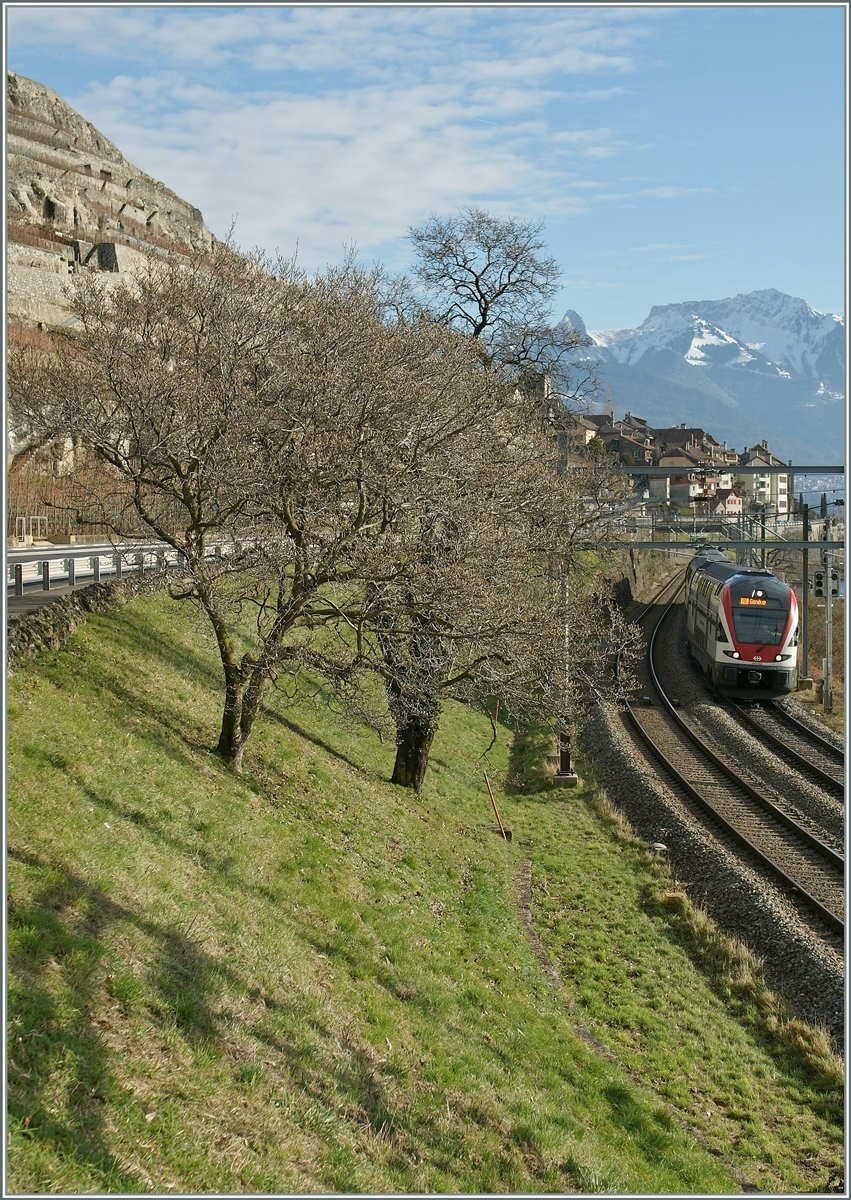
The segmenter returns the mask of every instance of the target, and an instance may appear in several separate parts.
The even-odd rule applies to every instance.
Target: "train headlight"
[[[733,659],[738,659],[740,656],[739,652],[734,651],[732,655]]]
[[[775,661],[778,662],[782,661],[784,657],[784,656],[779,654],[775,656]]]

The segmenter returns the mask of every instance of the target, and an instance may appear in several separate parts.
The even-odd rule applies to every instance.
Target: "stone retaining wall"
[[[693,548],[683,547],[682,551],[655,551],[626,548],[619,554],[616,567],[609,578],[613,594],[620,605],[625,608],[633,601],[644,598],[676,569],[684,565],[694,554]]]
[[[149,595],[166,589],[168,577],[166,571],[157,571],[143,577],[134,577],[89,585],[49,603],[30,613],[9,615],[7,630],[7,674],[11,675],[22,661],[35,658],[43,650],[63,650],[73,633],[86,621],[88,612],[102,613],[128,602],[141,595]]]

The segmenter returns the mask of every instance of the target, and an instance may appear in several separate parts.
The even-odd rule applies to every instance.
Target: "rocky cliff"
[[[61,324],[67,317],[63,288],[69,272],[88,269],[119,273],[133,270],[144,251],[189,253],[208,250],[214,241],[199,210],[126,160],[120,150],[48,87],[10,72],[7,76],[8,122],[7,197],[9,318],[26,323]]]

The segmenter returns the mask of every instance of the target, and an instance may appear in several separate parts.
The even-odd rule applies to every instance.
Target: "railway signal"
[[[813,592],[815,597],[824,597],[826,593],[825,590],[825,573],[823,570],[814,572],[813,579]]]

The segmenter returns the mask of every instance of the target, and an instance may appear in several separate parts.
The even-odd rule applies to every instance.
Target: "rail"
[[[841,775],[844,768],[844,753],[773,703],[752,707],[746,702],[735,702],[722,697],[724,705],[738,720],[757,732],[758,736],[792,761],[797,768],[813,775],[824,788],[840,796],[844,794],[844,779],[832,773],[784,739],[773,727],[772,722],[782,729],[786,727],[803,744],[824,757],[829,757],[833,763],[838,763]]]
[[[733,837],[763,864],[793,888],[829,928],[840,933],[844,931],[844,921],[786,871],[721,813],[717,808],[671,761],[645,728],[632,705],[627,704],[630,721],[652,752],[687,795],[708,813],[727,833]],[[648,662],[654,686],[662,700],[669,719],[699,750],[702,754],[777,821],[807,845],[836,870],[844,871],[844,859],[743,780],[708,747],[676,710],[659,680],[653,660],[656,635],[680,592],[678,587],[653,631],[648,650]]]

